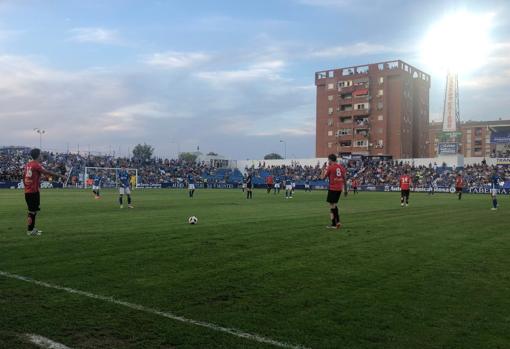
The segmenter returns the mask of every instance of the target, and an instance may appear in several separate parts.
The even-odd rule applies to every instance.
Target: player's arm
[[[40,172],[45,175],[57,178],[62,178],[65,182],[66,177],[65,175],[59,174],[55,172],[47,170],[41,166],[40,168]]]
[[[321,175],[321,179],[325,180],[329,175],[328,167],[325,166],[322,171]]]

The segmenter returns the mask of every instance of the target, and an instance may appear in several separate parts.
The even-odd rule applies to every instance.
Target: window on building
[[[352,118],[350,117],[341,117],[340,120],[340,122],[345,124],[346,123],[352,123]]]
[[[376,131],[378,134],[383,134],[383,128],[377,128]]]
[[[358,147],[368,147],[368,140],[359,140],[355,142],[355,145]]]
[[[481,137],[482,135],[482,128],[475,128],[475,132],[474,132],[476,137]]]
[[[333,107],[329,107],[328,109],[328,113],[329,115],[333,114]]]
[[[328,91],[329,90],[334,89],[334,84],[332,83],[328,83],[327,86]]]
[[[328,101],[333,101],[333,97],[334,99],[333,95],[328,95]]]
[[[343,140],[345,141],[340,141],[339,143],[341,147],[351,147],[352,145],[352,141],[350,140]]]
[[[382,110],[383,108],[383,102],[378,102],[377,105],[377,110]]]
[[[342,105],[340,108],[341,111],[349,111],[353,110],[353,108],[352,104],[348,104],[346,105]]]
[[[333,143],[332,142],[328,142],[327,145],[328,148],[332,148]]]
[[[331,119],[328,119],[328,126],[333,126],[333,119],[329,118]]]
[[[318,73],[317,74],[317,79],[323,79],[327,77],[327,73],[325,72],[320,72]]]
[[[331,130],[327,132],[328,137],[329,136],[333,136],[333,130],[332,132]]]
[[[346,80],[338,82],[338,87],[340,88],[344,87],[348,87],[352,86],[352,81],[350,80]]]
[[[383,115],[378,115],[378,121],[383,121],[384,118]]]
[[[344,99],[351,99],[352,97],[352,93],[344,93],[346,94],[341,94],[341,98]]]
[[[334,76],[334,71],[328,71],[328,78],[333,78]]]
[[[384,77],[379,77],[379,84],[383,84],[384,82]]]
[[[379,89],[377,95],[378,97],[382,97],[383,95],[383,91],[384,93],[383,89]]]
[[[351,133],[351,129],[342,129],[338,130],[338,135],[341,136],[346,135],[350,135]]]
[[[482,146],[482,141],[480,140],[475,140],[474,145],[477,146]]]

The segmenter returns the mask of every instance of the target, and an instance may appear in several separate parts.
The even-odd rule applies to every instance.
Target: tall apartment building
[[[329,153],[344,154],[382,155],[396,158],[427,157],[429,153],[428,141],[430,76],[402,61],[398,60],[324,71],[315,73],[315,82],[317,90],[316,111],[316,157],[326,157]]]
[[[496,143],[490,138],[496,134],[506,134],[510,133],[510,120],[504,120],[500,119],[493,121],[471,121],[461,122],[460,127],[460,132],[462,133],[459,152],[466,157],[490,157],[495,155],[500,152],[507,152],[506,149],[510,149],[510,144],[501,142]],[[441,138],[443,122],[431,122],[429,128],[429,157],[436,157],[438,152],[438,144]]]

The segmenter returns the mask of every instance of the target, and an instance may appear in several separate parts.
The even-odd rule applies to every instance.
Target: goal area
[[[124,169],[120,168],[98,167],[85,167],[84,172],[84,177],[83,184],[85,189],[93,187],[94,180],[97,176],[101,177],[101,188],[119,188],[118,172]],[[139,182],[138,173],[138,169],[130,168],[125,168],[130,176],[130,182],[132,183],[132,187],[134,188],[138,187]]]

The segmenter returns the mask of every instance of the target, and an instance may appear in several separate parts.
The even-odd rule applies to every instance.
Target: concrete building
[[[323,71],[315,73],[315,82],[317,90],[316,111],[316,157],[327,157],[329,153],[346,154],[379,155],[389,155],[395,158],[412,158],[427,157],[429,153],[428,141],[430,76],[402,61],[392,61]]]
[[[509,145],[502,142],[491,142],[491,135],[498,133],[508,133],[510,130],[510,120],[499,119],[494,121],[471,121],[461,122],[460,127],[460,132],[462,133],[459,152],[466,157],[494,157],[501,153],[503,157],[508,153]],[[438,144],[441,140],[443,122],[431,122],[429,126],[429,157],[436,157],[438,152]]]

